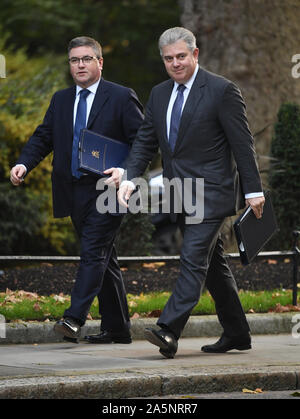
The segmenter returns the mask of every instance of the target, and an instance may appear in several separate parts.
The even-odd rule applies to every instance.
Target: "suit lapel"
[[[92,106],[89,116],[87,124],[88,129],[92,126],[93,122],[105,103],[108,99],[109,98],[109,94],[108,90],[109,90],[107,82],[103,79],[101,78],[100,82],[98,86]]]
[[[200,67],[197,74],[186,102],[183,110],[177,139],[174,151],[175,152],[183,138],[186,131],[189,126],[195,112],[200,101],[202,100],[204,92],[203,86],[205,85],[205,73]]]
[[[162,132],[163,134],[163,138],[168,144],[167,131],[166,117],[171,94],[174,86],[174,82],[170,79],[166,84],[162,93],[161,97],[161,101],[159,110],[158,110],[160,114],[160,126],[158,130],[158,132]]]
[[[65,103],[66,105],[64,108],[66,113],[66,117],[67,125],[68,134],[70,134],[70,138],[74,137],[73,136],[73,124],[74,114],[73,116],[74,109],[74,105],[76,93],[76,86],[74,85],[67,91],[67,95]]]

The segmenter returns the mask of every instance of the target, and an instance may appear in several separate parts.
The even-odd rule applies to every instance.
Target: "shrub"
[[[24,50],[20,49],[13,52],[9,49],[5,49],[1,38],[0,43],[1,53],[6,56],[7,72],[7,79],[1,79],[0,86],[0,181],[1,205],[5,205],[5,210],[1,208],[1,253],[7,254],[12,252],[23,253],[30,251],[34,254],[49,253],[66,253],[68,248],[72,247],[76,240],[72,229],[68,220],[53,220],[52,213],[51,182],[50,178],[51,166],[51,156],[47,157],[35,170],[30,173],[21,187],[15,188],[9,183],[9,173],[20,153],[22,148],[36,127],[42,120],[53,92],[66,85],[64,72],[62,68],[62,57],[45,56],[37,58],[28,58]]]
[[[125,216],[121,226],[120,232],[117,238],[116,243],[117,251],[120,256],[125,256],[146,255],[150,254],[153,247],[152,236],[154,229],[154,227],[150,220],[149,216],[147,214],[139,213],[137,214],[129,214]]]
[[[292,245],[292,230],[300,228],[300,108],[297,104],[285,103],[279,109],[277,122],[275,125],[275,131],[271,145],[271,155],[273,162],[271,165],[269,176],[269,183],[272,193],[273,202],[280,230],[280,233],[274,236],[268,247],[280,250],[290,250]]]

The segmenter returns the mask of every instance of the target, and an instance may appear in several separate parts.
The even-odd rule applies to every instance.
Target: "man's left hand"
[[[111,176],[104,181],[105,184],[118,188],[120,184],[123,173],[119,168],[112,167],[104,171],[103,173],[107,175],[111,174]]]
[[[264,202],[265,204],[265,198],[263,197],[256,197],[254,198],[250,198],[246,199],[246,204],[251,206],[252,209],[255,215],[258,219],[262,217]]]

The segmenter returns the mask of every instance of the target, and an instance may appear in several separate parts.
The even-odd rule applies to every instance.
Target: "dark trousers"
[[[99,311],[101,315],[101,330],[116,331],[114,332],[129,330],[130,324],[126,294],[122,276],[118,263],[114,245],[114,241],[122,220],[122,216],[114,216],[107,213],[102,215],[97,211],[96,202],[99,193],[96,189],[96,181],[85,176],[73,184],[73,209],[71,217],[74,226],[80,239],[80,263],[74,287],[71,294],[71,306],[65,311],[64,316],[73,318],[78,321],[80,325],[84,324],[91,305],[97,295],[99,303]]]
[[[180,266],[180,273],[172,293],[157,323],[161,327],[165,327],[172,331],[178,339],[194,307],[198,302],[205,284],[215,302],[217,315],[226,335],[230,337],[241,335],[249,332],[249,327],[242,307],[239,298],[236,283],[224,255],[223,243],[220,237],[220,233],[224,220],[206,220],[199,224],[184,224],[184,216],[179,217],[179,224],[183,237],[183,243],[181,251]]]

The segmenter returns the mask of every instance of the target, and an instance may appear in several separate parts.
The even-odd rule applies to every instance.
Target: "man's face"
[[[179,84],[183,84],[187,82],[192,76],[198,62],[198,57],[199,51],[197,47],[192,53],[188,48],[186,42],[182,40],[180,40],[172,44],[162,47],[163,59],[165,66],[167,72],[171,78]]]
[[[79,63],[72,64],[70,61],[70,72],[72,76],[75,83],[76,84],[83,88],[87,88],[96,82],[100,77],[102,72],[103,66],[103,58],[97,59],[94,51],[91,47],[87,46],[82,46],[71,49],[69,53],[69,59],[75,58],[91,57],[95,57],[88,63],[84,63],[81,59]]]

